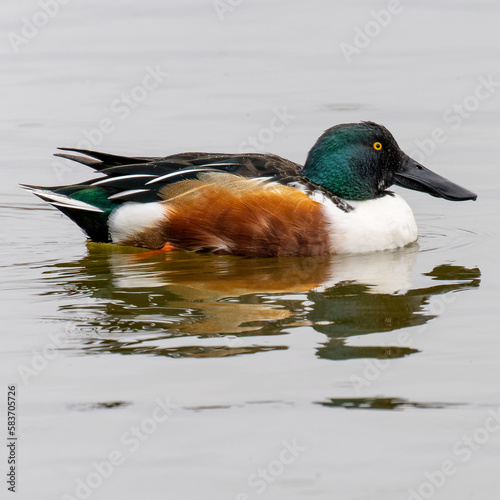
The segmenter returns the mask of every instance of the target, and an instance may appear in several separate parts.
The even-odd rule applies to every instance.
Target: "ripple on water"
[[[446,215],[428,215],[419,217],[418,225],[419,229],[419,242],[422,252],[436,251],[445,253],[451,250],[463,249],[465,250],[477,248],[484,244],[485,239],[492,238],[494,234],[486,232],[481,229],[462,228],[455,224],[460,222]]]

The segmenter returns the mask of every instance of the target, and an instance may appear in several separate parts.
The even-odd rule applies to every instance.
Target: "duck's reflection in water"
[[[45,270],[45,277],[57,286],[54,292],[67,294],[63,320],[75,324],[79,346],[91,351],[131,354],[145,353],[175,357],[207,357],[228,356],[288,348],[283,337],[277,337],[270,346],[268,337],[286,334],[291,327],[308,325],[325,335],[325,342],[316,350],[319,357],[338,360],[363,357],[388,358],[400,357],[417,351],[409,347],[351,346],[344,344],[349,337],[422,325],[436,316],[429,311],[428,303],[433,296],[479,287],[480,270],[443,264],[425,273],[431,278],[426,288],[411,288],[410,275],[418,254],[417,244],[398,250],[363,255],[304,258],[248,259],[233,257],[191,254],[182,252],[157,253],[107,245],[89,244],[89,254],[79,261],[55,265]]]

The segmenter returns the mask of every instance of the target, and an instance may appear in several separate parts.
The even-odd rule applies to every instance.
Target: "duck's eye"
[[[374,143],[373,144],[373,148],[378,151],[382,149],[382,144],[380,142],[376,142]]]

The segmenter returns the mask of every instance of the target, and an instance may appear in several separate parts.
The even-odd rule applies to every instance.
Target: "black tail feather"
[[[107,223],[109,214],[102,212],[88,212],[66,206],[52,204],[58,209],[67,216],[81,228],[88,236],[92,241],[97,242],[107,243],[111,242]]]
[[[102,166],[102,162],[98,160],[92,158],[62,153],[55,153],[54,156],[55,156],[70,160],[80,163],[100,171],[100,166]]]
[[[89,150],[59,147],[58,150],[80,153],[86,155],[94,160],[88,158],[62,153],[54,154],[57,156],[72,160],[87,165],[96,170],[101,170],[104,168],[115,166],[135,164],[146,163],[155,159],[155,158],[121,156]]]

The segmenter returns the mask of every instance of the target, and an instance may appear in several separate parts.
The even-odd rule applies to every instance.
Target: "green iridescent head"
[[[385,127],[371,122],[356,123],[337,125],[325,131],[310,151],[302,173],[309,179],[328,190],[333,194],[348,200],[362,200],[373,199],[383,195],[386,190],[394,181],[394,173],[400,165],[405,157],[392,135]]]
[[[387,190],[393,183],[409,189],[425,192],[434,196],[454,201],[475,200],[477,195],[432,172],[405,154],[399,147],[393,136],[384,126],[371,122],[362,122],[337,125],[325,131],[310,151],[302,171],[304,176],[336,195],[347,200],[365,200],[374,199],[387,194]]]

